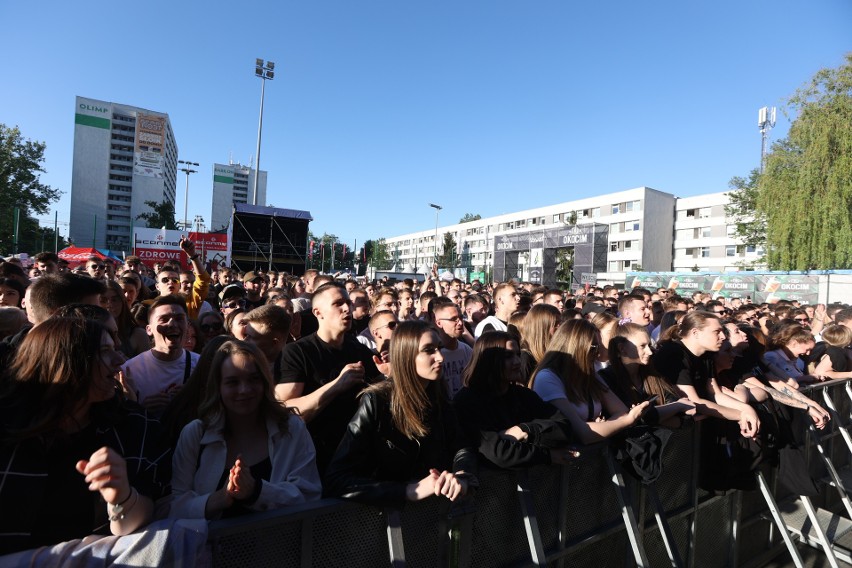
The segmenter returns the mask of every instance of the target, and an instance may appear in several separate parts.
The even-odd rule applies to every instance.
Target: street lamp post
[[[184,218],[184,230],[188,232],[189,227],[188,218],[188,203],[189,181],[189,175],[198,171],[190,168],[190,166],[199,167],[199,163],[180,160],[177,162],[185,166],[179,170],[186,174],[185,199],[183,220]]]
[[[257,142],[256,155],[255,174],[253,188],[253,205],[257,205],[258,178],[259,176],[260,164],[261,140],[265,89],[265,80],[274,80],[274,62],[256,58],[256,63],[255,72],[257,77],[261,78],[262,87]]]
[[[438,262],[438,226],[439,212],[442,208],[441,206],[431,203],[428,205],[436,210],[435,238],[434,260],[434,264]]]

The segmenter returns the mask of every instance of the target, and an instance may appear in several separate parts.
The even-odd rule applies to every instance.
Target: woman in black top
[[[324,480],[328,494],[372,504],[401,504],[406,501],[417,501],[433,496],[442,496],[452,500],[462,497],[475,485],[476,455],[465,439],[444,390],[440,341],[437,334],[426,321],[402,321],[397,327],[390,347],[391,379],[367,388],[362,395],[358,409],[351,421],[327,470]]]
[[[574,439],[569,422],[550,404],[543,401],[536,393],[518,384],[523,372],[518,346],[513,336],[506,332],[490,331],[482,334],[475,344],[473,354],[464,376],[465,387],[458,392],[453,402],[462,425],[469,438],[479,440],[478,448],[480,453],[496,466],[509,468],[554,463],[565,463],[579,454],[564,447]]]

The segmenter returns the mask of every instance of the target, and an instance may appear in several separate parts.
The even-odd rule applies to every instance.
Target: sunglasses
[[[397,326],[398,322],[396,321],[391,321],[386,324],[382,326],[377,327],[376,329],[381,329],[386,327],[390,330],[394,330]]]
[[[101,270],[102,270],[106,267],[102,264],[93,264],[89,266],[90,269]]]

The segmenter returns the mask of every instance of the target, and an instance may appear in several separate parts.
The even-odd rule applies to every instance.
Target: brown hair
[[[797,323],[780,323],[772,332],[769,338],[768,350],[774,350],[783,348],[790,343],[794,341],[800,343],[814,342],[814,338],[812,334]]]
[[[538,373],[544,369],[549,369],[557,375],[563,384],[568,400],[575,403],[602,399],[606,389],[595,377],[594,359],[596,354],[592,347],[600,337],[597,328],[589,322],[581,319],[565,321],[554,335],[545,355],[536,368],[530,380],[529,387],[533,388]]]
[[[506,388],[510,379],[506,376],[504,364],[509,352],[506,348],[508,341],[517,341],[510,333],[499,331],[486,331],[475,343],[471,359],[464,371],[463,375],[464,385],[471,388],[494,394],[499,392]]]
[[[628,405],[639,403],[643,400],[643,396],[636,388],[630,378],[629,373],[622,359],[620,348],[628,343],[632,343],[631,336],[644,335],[650,343],[650,335],[645,327],[635,323],[627,323],[618,327],[615,335],[611,340],[609,348],[609,357],[612,374],[621,386],[623,391],[630,394],[631,398]],[[667,380],[658,374],[652,363],[639,367],[639,376],[643,383],[644,391],[647,396],[659,395],[659,404],[664,404],[669,397],[679,397],[679,393],[669,384]]]
[[[552,305],[546,304],[536,304],[529,311],[523,323],[521,348],[529,352],[537,362],[542,360],[551,341],[553,328],[561,322],[561,315],[559,309]]]
[[[826,327],[821,334],[822,340],[829,345],[844,348],[852,344],[852,329],[842,325],[833,324]]]
[[[264,382],[264,391],[258,414],[260,420],[270,417],[277,419],[280,430],[286,433],[289,416],[297,411],[293,408],[282,405],[275,397],[274,390],[274,381],[266,358],[256,345],[238,340],[229,340],[222,344],[216,351],[210,365],[210,370],[203,393],[203,397],[200,401],[198,415],[205,424],[210,425],[226,413],[221,401],[222,368],[226,359],[235,355],[241,355],[253,360],[258,373],[262,375]]]
[[[421,438],[430,434],[426,419],[427,413],[435,411],[439,412],[446,399],[443,380],[437,380],[437,396],[430,399],[426,384],[416,373],[416,361],[421,338],[426,333],[436,333],[430,324],[421,320],[402,321],[396,328],[390,347],[390,359],[392,364],[391,379],[368,388],[365,392],[379,392],[388,395],[393,424],[401,433],[410,439]]]

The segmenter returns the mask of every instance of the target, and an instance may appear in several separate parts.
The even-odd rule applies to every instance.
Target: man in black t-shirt
[[[277,398],[289,406],[298,408],[311,433],[316,448],[318,469],[322,475],[343,435],[347,425],[357,409],[357,394],[365,384],[378,381],[388,370],[387,365],[376,366],[371,352],[348,333],[352,322],[351,303],[344,288],[333,283],[320,286],[315,292],[312,301],[312,312],[318,320],[318,331],[284,347],[281,359],[281,371],[275,391]]]

